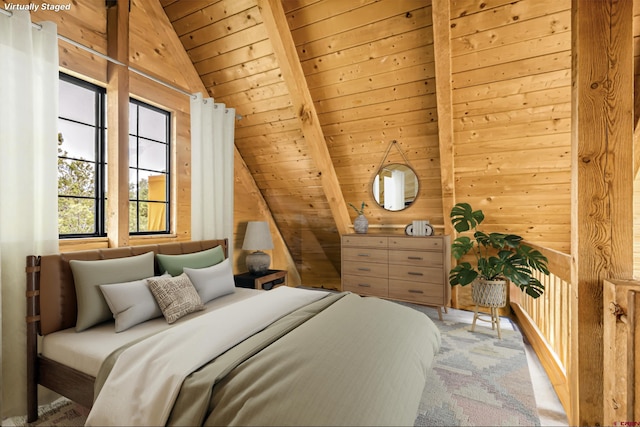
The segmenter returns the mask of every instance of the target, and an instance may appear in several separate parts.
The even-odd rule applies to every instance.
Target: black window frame
[[[59,234],[59,238],[63,239],[74,238],[101,237],[106,237],[106,176],[107,172],[106,161],[106,89],[76,77],[60,72],[59,79],[92,91],[96,94],[95,101],[95,123],[94,140],[95,160],[91,163],[95,163],[95,192],[92,198],[94,201],[94,215],[95,221],[93,233],[75,233]],[[90,199],[88,197],[74,196],[62,196],[58,193],[58,198]],[[63,120],[88,125],[78,121],[58,116],[58,120]],[[75,159],[62,156],[63,159]]]
[[[171,202],[171,119],[171,113],[161,108],[159,108],[134,98],[130,98],[129,102],[136,105],[138,110],[135,136],[131,131],[133,125],[129,122],[129,137],[136,137],[136,160],[137,168],[132,168],[130,160],[128,167],[129,174],[133,169],[151,172],[160,172],[166,175],[165,196],[165,201],[145,199],[140,199],[139,190],[139,186],[135,185],[138,191],[135,199],[129,198],[129,204],[136,202],[136,218],[139,217],[140,202],[155,203],[165,203],[165,230],[139,231],[140,225],[136,220],[138,231],[133,232],[129,231],[129,235],[145,235],[166,234],[170,234]],[[156,171],[149,169],[139,167],[140,159],[139,155],[140,139],[153,142],[166,144],[166,158],[165,171]],[[139,135],[139,122],[140,118],[139,109],[144,108],[157,112],[166,116],[165,142],[145,137]],[[131,218],[129,218],[129,225],[131,222]]]
[[[95,224],[93,233],[77,233],[59,234],[59,239],[66,239],[100,237],[107,237],[106,213],[107,209],[107,190],[106,186],[108,170],[107,165],[107,114],[106,89],[76,77],[60,72],[59,79],[92,91],[96,93],[94,145],[95,155],[95,165],[96,169],[95,178],[95,192],[93,197],[71,196],[58,194],[58,198],[71,198],[92,199],[94,203],[94,212]],[[161,172],[166,174],[165,201],[161,202],[165,204],[165,229],[150,231],[129,231],[129,236],[146,235],[166,235],[171,233],[171,221],[172,205],[171,192],[172,180],[171,161],[172,143],[171,134],[172,116],[171,112],[130,97],[128,101],[137,105],[166,115],[166,172]],[[77,121],[59,116],[57,120],[65,120],[78,123]],[[129,203],[141,201],[139,196],[135,199],[129,198]],[[58,158],[79,160],[63,156],[58,156]],[[136,138],[139,132],[136,123]],[[130,125],[128,135],[132,137]],[[126,170],[132,170],[129,163]],[[136,218],[137,229],[139,229],[139,224]],[[135,149],[138,149],[138,142]],[[157,203],[161,201],[153,201]]]

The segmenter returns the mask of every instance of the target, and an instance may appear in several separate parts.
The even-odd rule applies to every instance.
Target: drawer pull
[[[409,289],[409,293],[421,294],[425,293],[421,290],[419,290]]]
[[[366,253],[358,253],[358,256],[361,257],[370,257],[370,254]]]
[[[360,267],[359,269],[358,267],[358,271],[364,271],[368,272],[372,270],[369,268]]]
[[[415,256],[409,256],[408,259],[411,260],[423,260],[423,257]]]
[[[363,283],[358,283],[358,285],[356,286],[363,287],[371,287],[371,285]]]
[[[409,271],[408,274],[408,275],[419,276],[423,276],[423,273],[417,272],[413,272]]]

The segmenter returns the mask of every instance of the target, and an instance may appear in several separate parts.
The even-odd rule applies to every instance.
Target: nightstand
[[[266,274],[261,276],[252,275],[250,272],[234,275],[235,286],[237,287],[261,289],[268,290],[280,286],[287,286],[287,270],[268,270]]]

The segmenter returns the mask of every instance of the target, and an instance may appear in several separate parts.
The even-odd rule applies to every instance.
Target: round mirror
[[[389,164],[382,167],[374,178],[372,186],[374,198],[380,207],[390,211],[400,211],[410,206],[414,201],[417,196],[419,187],[418,179],[414,171],[408,166],[404,164]]]

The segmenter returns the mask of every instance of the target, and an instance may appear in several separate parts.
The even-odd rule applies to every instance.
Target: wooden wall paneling
[[[320,126],[313,102],[306,84],[289,30],[286,22],[280,0],[259,0],[258,2],[267,32],[274,47],[274,51],[282,70],[285,81],[290,89],[293,104],[298,112],[306,142],[309,146],[324,190],[330,205],[337,230],[340,235],[347,233],[350,222],[345,203],[324,139],[323,131]]]
[[[107,62],[107,119],[109,126],[109,131],[107,135],[108,147],[108,176],[117,178],[108,180],[108,194],[106,218],[108,230],[109,247],[127,246],[129,242],[129,148],[129,72],[127,68],[129,44],[129,0],[118,0],[116,4],[107,8],[107,52],[110,57],[120,61],[123,65]]]
[[[576,1],[572,2],[573,24],[572,28],[574,65],[573,71],[574,107],[572,146],[574,204],[572,211],[572,282],[577,289],[572,297],[571,358],[568,374],[571,386],[572,402],[569,422],[573,425],[603,424],[603,371],[612,367],[603,365],[603,279],[627,279],[632,277],[633,267],[632,253],[633,111],[632,1]]]

